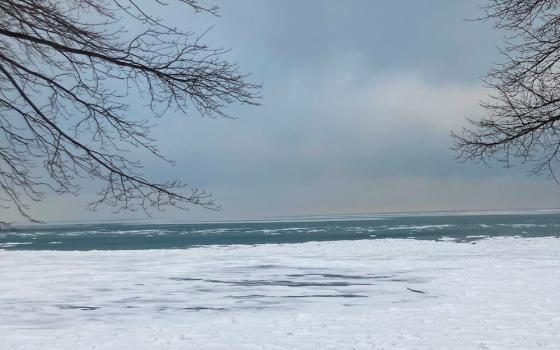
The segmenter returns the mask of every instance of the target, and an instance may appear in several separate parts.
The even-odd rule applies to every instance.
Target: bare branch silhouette
[[[184,208],[195,205],[211,209],[218,208],[209,195],[200,189],[188,187],[177,179],[157,184],[142,175],[140,163],[126,158],[126,151],[131,148],[142,148],[167,161],[172,162],[159,152],[155,141],[149,134],[153,124],[146,120],[132,117],[126,98],[133,90],[143,98],[154,116],[161,116],[170,110],[183,113],[192,107],[203,116],[226,117],[225,107],[232,103],[257,105],[260,86],[247,81],[247,75],[239,72],[237,65],[223,58],[226,50],[208,47],[194,34],[169,25],[149,13],[145,6],[168,6],[159,0],[5,0],[0,2],[0,207],[7,208],[14,206],[26,219],[35,220],[28,213],[28,202],[42,200],[48,191],[59,193],[78,193],[80,178],[94,179],[102,185],[98,198],[89,205],[93,210],[102,204],[112,206],[117,210],[159,209],[169,206]],[[217,8],[204,6],[193,0],[174,0],[175,3],[195,11],[217,15]],[[120,28],[123,20],[139,23],[143,31],[133,34]]]
[[[485,162],[492,159],[502,162],[509,166],[516,159],[531,165],[531,174],[543,175],[558,181],[560,138],[560,67],[558,63],[560,59],[560,1],[552,0],[492,0],[485,8],[486,15],[484,19],[494,21],[495,27],[511,33],[507,39],[506,47],[502,51],[504,62],[498,65],[488,73],[484,80],[493,93],[482,105],[487,114],[479,120],[471,120],[471,127],[453,135],[455,143],[454,147],[459,153],[459,158],[463,160],[477,160]]]

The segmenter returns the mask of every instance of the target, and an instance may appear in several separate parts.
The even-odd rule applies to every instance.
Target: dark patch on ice
[[[250,294],[248,295],[235,295],[229,296],[230,298],[239,299],[247,299],[258,298],[262,298],[271,297],[266,295],[260,294]]]
[[[92,306],[76,305],[56,305],[57,308],[62,309],[73,309],[86,311],[90,311],[95,310],[101,308],[99,307]]]
[[[395,282],[405,282],[418,283],[422,283],[423,281],[423,280],[415,278],[389,278],[388,281]]]
[[[215,307],[186,307],[184,308],[177,308],[177,310],[198,311],[225,311],[229,310],[227,308]]]
[[[256,286],[273,286],[296,287],[340,287],[373,285],[367,280],[386,280],[398,282],[422,282],[419,280],[400,278],[396,278],[396,275],[358,275],[344,274],[322,273],[312,272],[314,273],[306,273],[288,274],[284,276],[290,278],[298,280],[285,279],[257,280],[229,280],[207,279],[187,277],[170,277],[169,280],[183,282],[199,281],[209,283],[249,287]],[[315,278],[319,277],[326,280],[312,281],[300,280],[308,277]],[[334,281],[328,279],[338,279]],[[265,267],[270,265],[261,265]]]
[[[159,311],[169,311],[167,310],[174,311],[196,311],[194,312],[203,311],[225,311],[229,310],[227,308],[215,307],[160,307],[156,310]]]
[[[258,265],[254,266],[254,268],[261,269],[267,269],[283,267],[279,265],[268,264],[264,264],[262,265]]]
[[[340,281],[326,282],[299,282],[287,280],[243,280],[237,281],[215,280],[203,280],[206,282],[212,283],[233,285],[240,286],[273,286],[296,287],[341,287],[361,285],[372,285],[369,283],[352,283]]]
[[[310,273],[306,274],[288,274],[287,277],[307,277],[311,276],[327,278],[346,279],[356,279],[360,280],[375,279],[387,279],[395,276],[393,275],[349,275],[341,274],[321,273]]]
[[[406,289],[410,291],[415,293],[426,294],[426,292],[419,290],[414,289],[407,287]]]
[[[328,298],[366,298],[369,296],[364,295],[349,293],[342,293],[340,294],[312,294],[304,295],[306,294],[300,295],[270,295],[258,294],[238,295],[234,295],[228,297],[236,299],[246,300],[268,298]],[[272,304],[278,304],[279,302],[267,301],[263,303]]]
[[[202,281],[204,280],[199,278],[181,277],[172,277],[168,279],[170,280],[177,281]]]
[[[288,298],[365,298],[369,297],[367,295],[351,294],[313,294],[311,295],[289,295],[283,296],[281,297]]]

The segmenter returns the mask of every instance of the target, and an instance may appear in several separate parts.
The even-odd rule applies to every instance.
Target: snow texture
[[[469,243],[444,242],[397,239],[247,246],[223,246],[170,250],[104,251],[65,252],[61,251],[0,251],[0,349],[74,350],[79,349],[151,349],[495,349],[560,349],[560,238],[492,238]]]

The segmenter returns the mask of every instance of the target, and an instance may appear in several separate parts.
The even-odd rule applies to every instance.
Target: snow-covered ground
[[[348,241],[277,245],[208,247],[179,250],[66,252],[60,251],[0,251],[0,349],[76,350],[81,349],[338,349],[560,349],[560,238],[493,238],[470,243],[441,242],[397,239],[391,240]]]

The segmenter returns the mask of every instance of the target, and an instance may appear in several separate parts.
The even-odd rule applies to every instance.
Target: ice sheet
[[[476,349],[560,349],[560,238],[493,238],[469,243],[442,242],[396,239],[248,246],[217,246],[178,250],[64,252],[60,251],[0,251],[0,349],[140,349]]]

